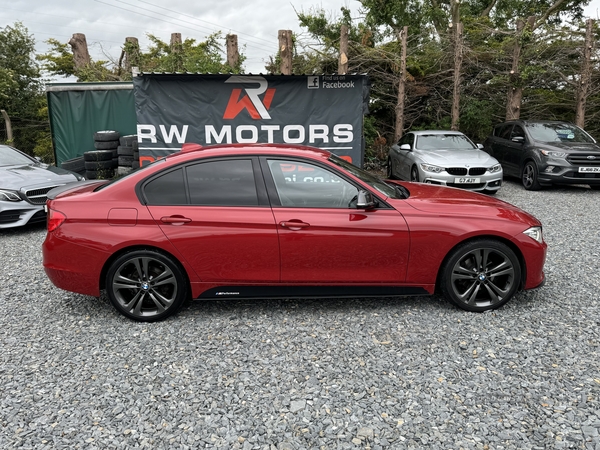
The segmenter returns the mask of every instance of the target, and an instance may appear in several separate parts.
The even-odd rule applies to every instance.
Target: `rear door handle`
[[[193,221],[192,220],[192,219],[182,216],[175,215],[173,216],[167,216],[161,217],[160,221],[167,224],[180,225]]]

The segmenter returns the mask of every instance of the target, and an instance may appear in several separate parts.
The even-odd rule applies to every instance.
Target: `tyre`
[[[528,161],[525,165],[522,172],[522,184],[525,189],[534,191],[542,189],[539,183],[537,165],[532,161]]]
[[[72,171],[78,173],[83,172],[85,169],[85,161],[83,157],[84,156],[80,156],[75,158],[64,161],[61,164],[61,168]]]
[[[99,150],[111,149],[115,149],[119,146],[119,141],[95,141],[94,143],[94,147]]]
[[[119,138],[119,145],[123,146],[132,147],[133,147],[134,142],[137,143],[137,135],[127,135]]]
[[[94,141],[118,141],[119,139],[120,133],[117,131],[109,130],[105,130],[103,131],[98,131],[94,133]]]
[[[121,166],[131,167],[131,165],[133,161],[134,160],[132,156],[119,156],[118,159],[118,165]]]
[[[391,157],[388,157],[387,164],[387,178],[390,179],[395,179],[394,170],[393,161]]]
[[[134,160],[131,165],[133,169],[136,169],[140,167],[140,162],[138,160]]]
[[[93,180],[97,179],[97,171],[93,170],[86,170],[84,176],[87,180]]]
[[[108,270],[106,278],[106,291],[109,299],[113,305],[121,314],[136,321],[149,322],[162,320],[176,313],[184,303],[188,295],[188,285],[187,278],[177,262],[170,258],[154,250],[136,250],[122,255],[113,262]]]
[[[91,151],[85,152],[83,156],[85,161],[104,161],[112,159],[112,150],[93,150],[95,151]]]
[[[86,161],[85,164],[85,169],[88,170],[92,170],[96,171],[102,169],[109,169],[117,167],[118,164],[114,164],[112,159],[108,160],[102,161]]]
[[[419,182],[419,174],[418,170],[416,166],[413,166],[411,169],[411,181],[415,182]]]
[[[510,300],[519,288],[521,280],[521,267],[518,259],[514,252],[506,245],[501,242],[490,239],[480,239],[462,244],[453,250],[441,268],[440,277],[440,289],[446,298],[460,308],[468,311],[481,312],[498,308]]]
[[[133,156],[134,152],[134,151],[133,147],[123,146],[122,145],[117,148],[117,152],[119,156]]]

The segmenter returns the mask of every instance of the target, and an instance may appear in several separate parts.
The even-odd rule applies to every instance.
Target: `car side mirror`
[[[478,143],[477,146],[478,149],[484,149],[484,145],[480,143]]]
[[[525,139],[525,138],[521,136],[517,136],[512,138],[512,141],[518,143],[524,143]]]
[[[376,202],[373,197],[372,193],[362,190],[360,190],[357,195],[357,206],[356,204],[357,209],[370,209],[376,207]]]
[[[400,149],[404,150],[411,151],[411,147],[410,144],[402,144],[401,146],[400,144]]]

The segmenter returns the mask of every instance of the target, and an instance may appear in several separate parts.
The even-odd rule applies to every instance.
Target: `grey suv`
[[[484,141],[484,150],[500,162],[505,175],[520,178],[525,189],[534,190],[554,184],[587,184],[593,189],[600,189],[600,147],[594,139],[582,129],[571,123],[559,121],[533,121],[517,120],[500,124],[494,127],[493,134]]]

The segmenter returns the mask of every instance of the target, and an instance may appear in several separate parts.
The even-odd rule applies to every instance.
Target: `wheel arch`
[[[439,294],[441,282],[442,271],[450,257],[456,249],[462,245],[476,241],[485,239],[498,241],[508,246],[513,251],[519,262],[521,271],[521,278],[519,282],[519,287],[517,292],[522,290],[524,287],[526,282],[527,270],[526,264],[524,256],[518,246],[513,242],[511,240],[501,236],[490,234],[472,236],[457,243],[451,248],[447,252],[438,268],[435,287],[435,292]]]
[[[135,245],[120,249],[109,257],[105,262],[100,273],[99,286],[101,291],[106,288],[106,277],[109,269],[115,260],[122,256],[122,255],[136,251],[154,251],[161,254],[166,257],[170,258],[179,268],[186,282],[188,295],[191,296],[191,286],[190,277],[186,269],[176,256],[169,252],[164,250],[164,249],[149,245]]]

